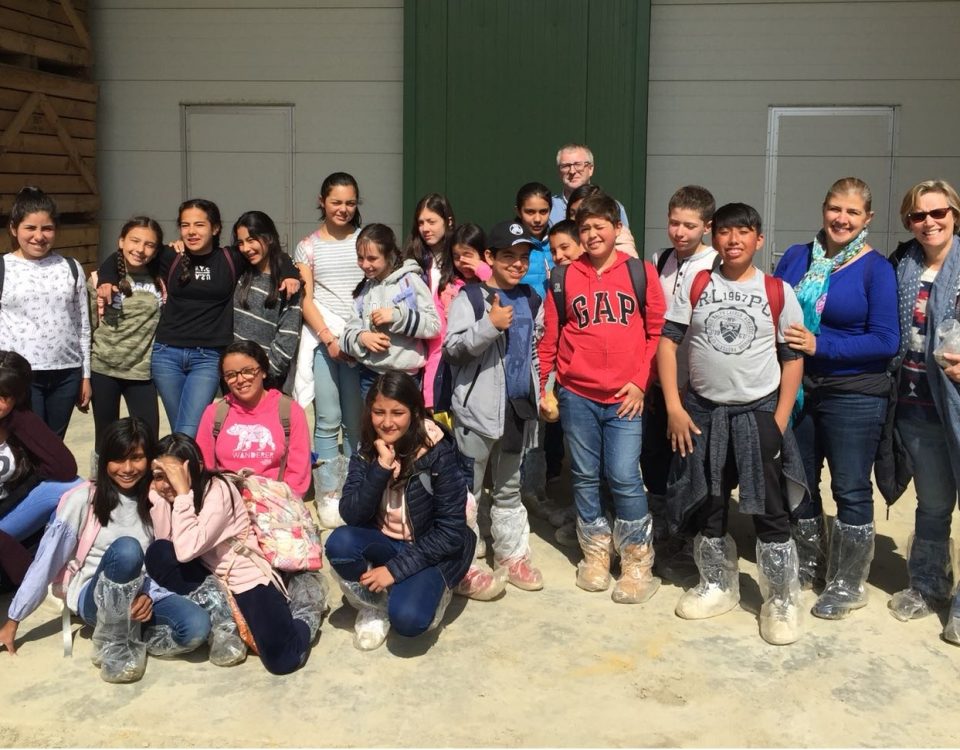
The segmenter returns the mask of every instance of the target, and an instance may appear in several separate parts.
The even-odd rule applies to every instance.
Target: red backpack
[[[784,288],[782,280],[768,274],[764,273],[764,287],[770,306],[771,317],[774,323],[775,329],[777,328],[785,302]],[[718,263],[713,268],[700,270],[694,277],[690,290],[690,298],[691,312],[697,305],[710,280],[711,274],[717,269]],[[773,337],[776,346],[776,329]]]

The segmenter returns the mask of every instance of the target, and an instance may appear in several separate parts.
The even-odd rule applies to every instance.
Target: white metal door
[[[792,244],[810,242],[822,224],[821,208],[827,189],[838,179],[849,176],[862,178],[871,188],[875,216],[870,226],[868,243],[886,254],[891,251],[890,242],[898,220],[898,207],[892,200],[897,132],[897,108],[887,106],[859,106],[855,107],[773,107],[769,108],[764,218],[766,242],[761,267],[772,270],[782,253]]]
[[[222,234],[224,243],[229,242],[233,222],[246,210],[262,210],[276,222],[283,248],[289,253],[293,226],[294,144],[293,105],[182,105],[183,171],[183,198],[209,198],[219,206],[224,224]]]

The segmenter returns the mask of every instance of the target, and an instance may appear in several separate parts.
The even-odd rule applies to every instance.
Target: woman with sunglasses
[[[960,355],[935,353],[938,327],[943,321],[958,318],[958,288],[960,284],[960,241],[957,236],[960,202],[956,189],[943,180],[927,180],[912,187],[904,197],[900,211],[903,224],[914,236],[897,263],[901,344],[895,364],[898,377],[896,428],[913,462],[917,505],[914,537],[908,553],[909,587],[890,598],[889,607],[894,617],[903,621],[927,615],[946,604],[951,592],[950,533],[952,512],[956,506],[960,481]],[[943,635],[948,640],[960,646],[960,601],[955,601]]]
[[[268,356],[260,345],[251,341],[237,341],[227,346],[221,358],[220,371],[230,393],[206,408],[199,423],[197,441],[207,469],[234,472],[251,468],[256,475],[278,480],[281,464],[286,453],[286,465],[282,479],[298,497],[303,497],[310,485],[311,475],[309,432],[305,412],[297,403],[289,400],[289,443],[286,439],[280,413],[281,399],[287,398],[278,390],[265,388],[264,381],[271,371]],[[215,436],[215,424],[221,422]],[[218,421],[218,410],[223,418]]]
[[[875,529],[871,475],[888,405],[892,385],[886,368],[899,343],[896,315],[897,287],[892,267],[867,241],[867,229],[873,217],[870,188],[860,179],[849,177],[834,182],[822,203],[823,224],[812,243],[791,246],[783,256],[774,274],[793,285],[804,314],[804,324],[791,326],[784,334],[787,346],[804,354],[804,381],[794,409],[792,427],[802,454],[810,495],[797,509],[791,528],[797,544],[800,582],[805,588],[824,587],[811,611],[816,617],[839,620],[866,603],[866,582],[874,552]],[[824,460],[830,469],[832,495],[838,509],[830,534],[829,554],[819,483]]]

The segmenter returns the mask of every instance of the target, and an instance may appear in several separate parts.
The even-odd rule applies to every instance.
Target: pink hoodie
[[[225,397],[230,407],[215,444],[212,436],[217,404],[211,404],[205,410],[200,421],[196,439],[208,468],[235,472],[245,468],[251,469],[255,474],[277,480],[284,444],[284,437],[279,415],[280,391],[271,389],[266,391],[256,407],[247,407],[229,394]],[[310,440],[306,417],[302,407],[295,402],[291,404],[289,449],[284,481],[298,497],[303,497],[309,488],[311,480]]]
[[[195,512],[193,491],[177,496],[172,505],[151,489],[150,496],[152,504],[151,513],[155,538],[172,540],[178,562],[187,562],[198,557],[206,568],[226,582],[231,592],[242,593],[262,584],[269,585],[272,579],[254,561],[258,559],[263,563],[258,544],[243,502],[238,491],[226,480],[213,478],[208,486],[200,513]],[[233,545],[236,538],[243,540],[252,557],[233,551]]]

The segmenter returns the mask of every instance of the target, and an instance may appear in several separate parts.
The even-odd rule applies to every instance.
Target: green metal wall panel
[[[453,203],[459,221],[475,221],[485,226],[511,215],[515,191],[525,182],[539,179],[556,191],[560,186],[555,167],[556,148],[568,141],[583,141],[591,145],[600,166],[594,179],[623,202],[632,214],[642,218],[644,171],[649,0],[409,0],[405,3],[404,212],[407,223],[414,204],[424,192],[444,192]]]

